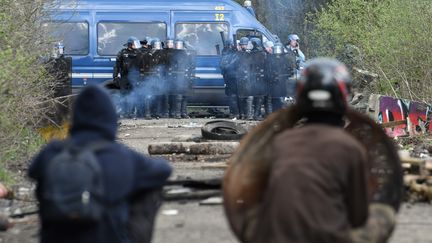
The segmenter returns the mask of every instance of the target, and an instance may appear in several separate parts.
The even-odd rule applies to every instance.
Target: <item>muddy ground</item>
[[[202,243],[234,243],[238,242],[230,231],[221,205],[211,206],[204,206],[199,204],[200,200],[190,201],[185,201],[166,202],[158,213],[153,243]],[[147,153],[147,148],[149,144],[154,142],[183,141],[196,136],[200,136],[200,127],[210,119],[163,120],[122,120],[118,138],[122,142],[140,152]],[[415,204],[404,204],[398,216],[398,224],[390,243],[432,243],[432,205],[425,203],[417,203]],[[15,226],[6,232],[0,232],[0,243],[33,243],[37,242],[38,219],[35,215],[14,219]],[[196,162],[173,162],[172,164],[175,169],[171,179],[191,178],[196,179],[208,179],[222,177],[224,170],[215,168],[209,169],[207,165],[213,164],[203,161]],[[16,213],[34,210],[34,203],[14,201],[14,202],[2,200],[0,204],[1,210],[10,213]],[[23,181],[19,187],[21,188],[22,198],[31,200],[31,191],[32,185]],[[253,126],[254,122],[250,122],[246,125]]]

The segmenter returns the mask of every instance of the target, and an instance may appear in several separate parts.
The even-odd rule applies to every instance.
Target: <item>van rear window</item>
[[[89,51],[89,28],[87,22],[45,22],[43,26],[54,42],[62,42],[65,47],[64,51],[66,55],[87,55]]]
[[[155,38],[156,37],[163,41],[166,39],[167,28],[165,23],[142,23],[120,22],[100,22],[97,27],[98,31],[98,55],[116,55],[124,46],[130,36],[136,36],[139,40],[143,40],[147,37]]]
[[[187,48],[191,49],[196,51],[198,55],[218,55],[216,46],[219,45],[221,51],[223,47],[223,44],[220,32],[224,32],[226,37],[228,34],[228,27],[226,23],[176,23],[176,37],[184,40]]]

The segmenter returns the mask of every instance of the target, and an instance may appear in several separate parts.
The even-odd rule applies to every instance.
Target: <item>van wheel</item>
[[[240,140],[247,132],[246,128],[237,123],[233,122],[220,120],[216,120],[216,121],[207,122],[201,129],[202,137],[207,139],[214,140]]]

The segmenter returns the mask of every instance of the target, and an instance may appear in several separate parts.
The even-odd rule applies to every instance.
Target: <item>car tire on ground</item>
[[[201,129],[202,137],[207,139],[214,140],[240,140],[247,132],[246,128],[245,128],[239,124],[234,122],[221,120],[217,120],[215,121],[207,122]]]

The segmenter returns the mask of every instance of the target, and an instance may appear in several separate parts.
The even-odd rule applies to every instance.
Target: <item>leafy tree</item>
[[[43,54],[44,46],[43,38],[38,24],[42,16],[42,10],[43,2],[39,0],[0,0],[0,106],[0,181],[6,180],[7,174],[3,169],[17,162],[21,162],[31,154],[42,143],[35,130],[50,107],[42,105],[49,97],[51,81],[45,72],[39,57]]]
[[[432,25],[428,24],[432,21],[432,1],[416,0],[409,1],[401,0],[334,0],[327,8],[320,11],[315,15],[311,15],[310,19],[315,28],[311,37],[318,45],[315,55],[322,55],[338,57],[345,52],[348,46],[358,47],[357,60],[353,65],[377,73],[380,77],[374,91],[399,97],[428,102],[432,101],[430,96],[431,90],[430,84],[432,73]]]

